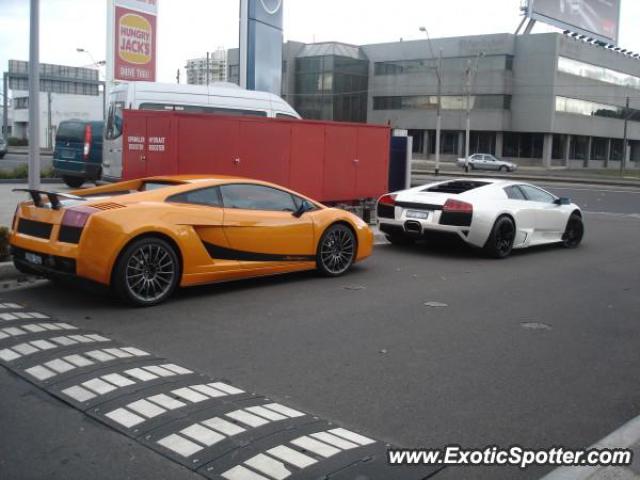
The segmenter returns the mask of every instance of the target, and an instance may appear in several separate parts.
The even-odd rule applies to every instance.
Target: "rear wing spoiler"
[[[21,188],[14,188],[12,192],[25,192],[29,193],[35,206],[42,209],[44,206],[42,199],[42,195],[45,195],[49,200],[52,209],[57,210],[61,208],[60,198],[84,201],[87,199],[86,198],[75,195],[57,192],[47,191],[35,189]]]

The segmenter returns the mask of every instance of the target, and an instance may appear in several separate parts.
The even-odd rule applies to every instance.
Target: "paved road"
[[[452,443],[473,447],[519,444],[538,448],[559,445],[585,448],[640,413],[640,391],[637,386],[640,297],[636,294],[640,283],[639,220],[638,192],[607,192],[548,186],[551,190],[587,203],[587,210],[610,212],[586,215],[587,237],[579,250],[545,248],[517,253],[504,262],[481,258],[463,248],[397,248],[381,244],[372,258],[341,279],[324,279],[305,274],[184,290],[164,306],[136,311],[116,305],[109,297],[84,294],[49,285],[3,294],[4,300],[27,302],[34,308],[164,356],[183,365],[269,395],[292,407],[309,411],[376,438],[409,447],[437,447]],[[19,394],[31,400],[19,403],[26,413],[8,418],[7,408],[0,408],[1,423],[22,435],[0,436],[0,466],[16,473],[28,459],[28,448],[50,452],[40,460],[64,478],[62,459],[72,456],[95,478],[114,478],[128,463],[103,471],[104,459],[85,456],[99,447],[79,445],[73,434],[86,420],[18,379],[2,374],[0,378],[1,403],[13,407]],[[538,478],[551,469],[540,467],[526,470],[483,468],[449,468],[433,477],[437,480]],[[63,455],[36,434],[42,416],[48,422],[54,413],[69,419],[54,430],[65,446]],[[115,455],[137,447],[93,424],[89,435],[104,435]],[[139,478],[155,478],[153,461],[144,475],[146,460],[139,460]],[[449,305],[435,310],[423,305],[432,300]]]

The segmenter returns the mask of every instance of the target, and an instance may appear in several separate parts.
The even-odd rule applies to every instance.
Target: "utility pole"
[[[180,84],[180,70],[179,68],[177,69],[176,78],[177,84]]]
[[[8,72],[4,72],[3,75],[3,132],[2,132],[5,140],[8,140]]]
[[[436,132],[436,143],[435,147],[436,151],[435,176],[439,175],[440,163],[441,141],[441,116],[442,94],[442,78],[441,74],[442,68],[442,49],[440,49],[439,54],[438,64],[436,68],[437,84],[437,109]]]
[[[438,62],[435,68],[430,66],[430,68],[435,70],[437,81],[437,108],[435,152],[436,156],[435,165],[435,175],[439,175],[440,159],[441,120],[441,111],[442,89],[442,49],[440,49],[439,54]],[[420,26],[419,30],[425,33],[428,43],[431,59],[435,59],[432,43],[427,28],[424,26]]]
[[[210,81],[209,74],[210,76],[209,68],[210,60],[209,62],[210,54],[208,51],[206,54],[206,84],[209,85]]]
[[[468,165],[470,153],[470,115],[471,107],[470,102],[472,85],[476,75],[480,57],[484,55],[484,52],[479,52],[476,58],[474,66],[471,66],[471,60],[467,60],[467,67],[465,71],[466,81],[466,119],[465,142],[465,170],[468,170]]]
[[[47,93],[47,101],[48,105],[47,112],[47,123],[48,121],[47,130],[47,148],[53,148],[52,120],[52,114],[51,110],[52,104],[52,95],[50,89]]]
[[[630,98],[631,97],[627,96],[626,101],[626,107],[624,113],[624,125],[623,148],[623,152],[622,159],[620,165],[620,176],[623,176],[624,174],[625,165],[627,157],[628,132],[628,122],[630,115]]]
[[[39,60],[39,0],[30,0],[30,42],[29,75],[28,79],[29,89],[29,149],[28,172],[28,183],[30,189],[40,189],[40,120],[39,101],[40,83]]]

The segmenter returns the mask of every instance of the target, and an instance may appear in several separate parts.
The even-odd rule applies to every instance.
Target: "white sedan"
[[[392,244],[408,244],[418,239],[436,234],[449,234],[458,237],[471,246],[483,249],[488,255],[498,258],[505,258],[514,249],[553,243],[560,243],[568,248],[578,247],[582,239],[584,231],[581,209],[567,198],[560,198],[536,186],[526,183],[492,179],[454,179],[429,184],[385,195],[378,200],[377,209],[379,227]]]

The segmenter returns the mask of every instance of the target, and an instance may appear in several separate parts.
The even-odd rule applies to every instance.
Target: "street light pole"
[[[28,183],[30,189],[40,189],[40,116],[39,103],[40,83],[39,60],[39,0],[30,0],[30,45],[29,68],[29,76],[28,80],[29,88],[29,150],[28,173]]]
[[[441,116],[442,82],[442,50],[440,48],[438,62],[435,71],[437,79],[437,108],[435,154],[436,154],[435,167],[435,175],[439,175],[440,163],[440,151],[441,129]],[[435,58],[428,30],[422,25],[419,30],[425,33],[428,43],[432,59],[436,59]]]
[[[623,148],[623,153],[620,165],[620,176],[623,176],[624,174],[625,165],[627,157],[628,130],[628,122],[630,115],[630,98],[631,97],[627,96],[626,101],[626,106],[624,114],[624,125]]]
[[[484,56],[483,52],[479,52],[477,56],[473,68],[471,65],[471,60],[467,60],[467,67],[465,71],[466,79],[466,119],[465,142],[465,168],[468,168],[469,157],[470,153],[470,115],[471,107],[470,102],[472,85],[476,75],[480,57]]]

